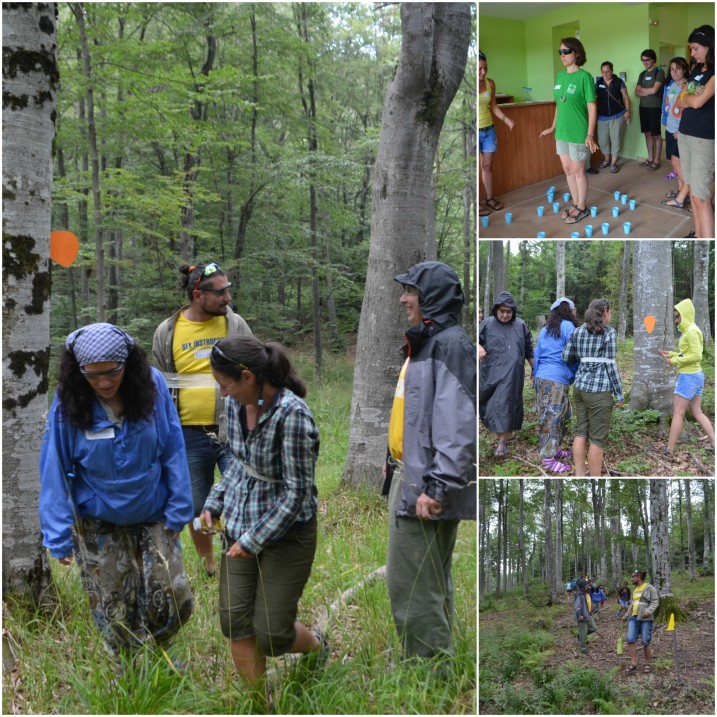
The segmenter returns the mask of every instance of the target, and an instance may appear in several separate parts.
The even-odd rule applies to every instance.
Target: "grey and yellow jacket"
[[[638,605],[637,621],[653,621],[659,606],[659,594],[657,589],[650,584],[646,583]],[[626,620],[632,616],[632,603],[623,619]],[[645,617],[644,612],[649,612],[651,616]]]
[[[419,307],[424,321],[408,329],[405,336],[410,359],[405,378],[404,429],[403,436],[403,479],[396,515],[403,517],[415,517],[416,499],[423,493],[441,503],[443,509],[437,519],[452,520],[476,518],[476,487],[477,467],[476,374],[477,356],[475,347],[458,322],[464,299],[458,278],[450,267],[439,262],[430,261],[418,264],[395,280],[416,287],[419,292]]]
[[[169,386],[170,393],[177,409],[179,411],[178,399],[179,389],[177,382],[173,380],[176,376],[176,368],[173,357],[173,340],[176,323],[180,313],[189,307],[184,306],[162,322],[155,331],[153,339],[152,352],[154,364],[163,374]],[[239,315],[228,309],[226,317],[227,323],[227,331],[226,336],[243,335],[248,335],[252,333],[246,321]],[[224,423],[223,410],[224,403],[221,399],[218,385],[215,394],[215,417],[214,424],[219,425]]]

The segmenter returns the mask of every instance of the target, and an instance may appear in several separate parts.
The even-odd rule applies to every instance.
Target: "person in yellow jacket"
[[[665,454],[671,456],[682,430],[684,416],[688,408],[706,434],[714,447],[715,441],[714,428],[708,417],[701,411],[701,397],[705,380],[701,365],[703,346],[703,334],[694,321],[695,315],[694,305],[690,299],[685,299],[674,306],[674,319],[681,334],[678,345],[679,351],[658,350],[660,354],[670,366],[677,367],[678,376],[674,394],[674,404],[672,421]]]

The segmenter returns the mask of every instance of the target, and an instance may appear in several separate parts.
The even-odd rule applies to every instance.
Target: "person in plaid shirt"
[[[318,498],[313,476],[319,451],[319,431],[304,398],[307,387],[296,374],[283,347],[275,343],[264,344],[253,336],[237,336],[217,341],[211,352],[211,369],[226,402],[227,428],[232,460],[221,481],[212,488],[201,513],[208,526],[223,513],[225,524],[224,551],[220,564],[220,623],[223,634],[230,639],[232,656],[237,670],[249,684],[261,678],[266,669],[266,657],[292,653],[312,653],[311,662],[328,657],[327,642],[296,620],[298,602],[309,577],[316,548]]]
[[[567,363],[580,361],[573,386],[573,401],[576,417],[576,425],[573,448],[576,476],[584,476],[587,441],[591,441],[587,455],[590,476],[601,476],[603,457],[603,444],[609,434],[614,395],[618,406],[622,406],[624,401],[622,386],[615,359],[617,351],[617,333],[610,325],[611,311],[609,302],[604,299],[596,299],[591,302],[586,313],[586,322],[572,333],[562,353],[562,360]]]

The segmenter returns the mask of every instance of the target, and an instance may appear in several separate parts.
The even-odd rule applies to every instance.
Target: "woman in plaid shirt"
[[[576,425],[573,449],[576,476],[584,476],[587,441],[591,440],[587,453],[590,476],[601,476],[603,457],[603,444],[609,434],[614,395],[618,406],[622,406],[624,401],[622,386],[615,359],[617,350],[617,334],[610,325],[611,313],[609,302],[604,299],[596,299],[591,302],[586,313],[586,322],[572,333],[562,353],[562,360],[567,363],[580,360],[573,387],[573,404],[576,416]]]
[[[239,673],[251,684],[260,678],[266,670],[266,657],[292,653],[314,653],[312,660],[329,656],[326,642],[296,620],[298,602],[311,571],[316,547],[317,492],[314,483],[314,470],[319,451],[319,431],[305,402],[306,386],[296,374],[282,345],[262,342],[253,336],[237,336],[220,340],[211,351],[211,369],[226,403],[227,426],[232,462],[210,493],[201,512],[208,525],[222,514],[225,521],[224,548],[220,564],[220,623],[223,634],[231,640],[232,659]]]

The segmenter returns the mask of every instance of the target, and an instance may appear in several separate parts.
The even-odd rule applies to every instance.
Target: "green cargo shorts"
[[[575,436],[581,436],[586,438],[593,444],[602,447],[609,433],[613,406],[613,397],[610,391],[590,393],[574,387],[573,392],[573,406],[576,419]]]
[[[251,559],[226,557],[226,551],[235,541],[224,532],[223,537],[223,551],[220,562],[219,608],[221,631],[230,640],[240,640],[255,637],[260,650],[267,656],[279,656],[289,651],[296,639],[294,624],[296,620],[298,602],[310,575],[316,549],[317,535],[317,521],[315,517],[310,521],[292,528],[276,542],[267,546],[256,556]]]

